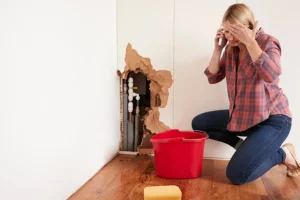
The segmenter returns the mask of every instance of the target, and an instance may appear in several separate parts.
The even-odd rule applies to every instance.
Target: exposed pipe
[[[134,151],[137,151],[139,136],[139,111],[140,113],[139,106],[139,101],[140,97],[139,94],[136,94],[137,105],[136,108],[135,124],[135,130],[134,145]]]
[[[128,151],[134,151],[134,119],[133,117],[131,121],[128,121],[128,143],[127,145]]]
[[[129,118],[128,125],[128,130],[127,134],[128,136],[127,145],[128,151],[133,151],[134,149],[134,120],[132,115],[133,109],[133,79],[131,76],[128,80],[128,102],[129,100],[128,105]]]
[[[125,79],[123,86],[124,84],[123,95],[123,131],[124,129],[123,136],[124,137],[123,144],[123,151],[127,151],[128,150],[127,146],[128,140],[127,142],[128,138],[128,114],[127,105],[128,107],[127,102],[128,102],[127,97],[127,86],[126,81]]]
[[[124,150],[124,146],[123,146],[124,144],[124,118],[123,120],[124,116],[123,116],[124,111],[123,94],[123,79],[120,74],[120,128],[121,138],[122,140],[120,146],[123,148],[120,148],[120,150]]]

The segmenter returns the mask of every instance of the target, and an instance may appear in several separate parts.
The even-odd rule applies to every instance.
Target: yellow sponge
[[[172,185],[168,185],[166,186],[153,186],[145,187],[144,190],[144,200],[181,200],[182,196],[182,194],[179,188],[179,187]]]

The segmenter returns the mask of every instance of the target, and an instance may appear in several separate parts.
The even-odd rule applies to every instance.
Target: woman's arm
[[[225,56],[227,49],[226,45],[227,41],[225,37],[224,36],[224,30],[225,29],[221,28],[219,29],[218,30],[216,36],[214,40],[215,47],[209,64],[205,70],[204,73],[208,78],[208,80],[210,84],[214,84],[219,82],[224,79],[225,75]],[[225,46],[225,49],[225,50],[223,55],[221,59],[220,59],[222,51]],[[222,39],[222,42],[219,46],[219,40]]]
[[[229,25],[229,29],[232,34],[244,44],[245,44],[253,62],[252,62],[250,67],[255,67],[257,73],[261,76],[263,80],[269,83],[277,79],[277,78],[281,73],[280,61],[281,51],[280,44],[276,39],[272,37],[268,37],[265,42],[266,42],[266,47],[263,52],[261,48],[260,48],[255,38],[256,34],[257,26],[257,20],[252,31],[240,23],[236,24]]]
[[[225,51],[221,59],[220,60],[221,55],[221,51],[214,50],[209,64],[205,70],[204,72],[207,77],[210,84],[214,84],[217,83],[221,81],[225,78],[226,73],[225,72],[225,60],[226,48]]]
[[[275,39],[271,38],[269,38],[267,42],[267,47],[265,51],[262,51],[256,41],[248,45],[247,44],[247,48],[253,62],[252,61],[252,66],[253,66],[264,81],[269,83],[272,82],[278,78],[282,71],[281,72],[280,62],[281,50],[279,42]]]
[[[213,73],[211,74],[215,74],[219,71],[220,67],[220,63],[221,51],[214,50],[214,52],[213,53],[209,64],[208,67],[209,72]]]

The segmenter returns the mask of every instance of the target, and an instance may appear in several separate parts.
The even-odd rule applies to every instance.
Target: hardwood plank
[[[129,164],[129,166],[121,171],[121,172],[96,199],[99,200],[121,200],[126,199],[126,198],[129,194],[136,183],[142,175],[146,168],[150,163],[152,159],[148,156],[136,156]]]
[[[71,196],[70,196],[68,200],[93,200],[97,198],[103,191],[121,172],[124,168],[128,167],[134,156],[124,155],[118,155],[111,161],[107,164],[99,171],[85,184]]]
[[[291,186],[295,193],[298,199],[299,200],[300,200],[300,177],[297,177],[293,178],[288,178]]]
[[[300,177],[294,177],[296,178],[288,177],[287,178],[288,180],[292,189],[293,189],[298,199],[300,200]],[[286,176],[287,168],[285,165],[278,165],[278,169],[281,171],[284,176]]]
[[[204,159],[203,162],[203,169],[201,177],[194,179],[192,179],[188,180],[187,186],[184,191],[183,195],[183,199],[190,200],[200,200],[205,199],[207,200],[212,199],[212,192],[208,191],[212,191],[213,181],[214,165],[214,161],[212,160],[208,160]]]
[[[164,185],[175,185],[179,187],[182,193],[182,198],[183,200],[188,199],[183,196],[185,195],[187,191],[187,187],[188,185],[189,179],[164,179],[163,184]]]
[[[286,175],[283,174],[279,167],[280,166],[275,166],[265,174],[262,177],[263,182],[265,186],[266,190],[268,194],[271,199],[282,200],[280,199],[289,200],[294,200],[298,199],[295,193],[290,184],[289,179]]]
[[[210,159],[204,159],[203,162],[203,169],[201,177],[206,176],[213,176],[214,170],[214,160]]]
[[[152,179],[154,179],[156,176],[153,162],[151,162],[146,169],[140,178],[130,192],[127,199],[134,200],[140,200],[144,198],[144,189],[147,185],[148,186]],[[161,180],[160,179],[159,184],[163,181]]]
[[[162,178],[158,176],[157,175],[155,169],[155,165],[153,160],[148,166],[147,168],[143,174],[129,194],[127,199],[134,200],[140,200],[144,198],[144,188],[148,186],[152,186],[169,185],[176,185],[182,190],[184,190],[188,180],[182,179],[183,180],[175,179],[168,179]]]
[[[300,177],[296,177],[294,178],[289,178],[289,180],[290,184],[296,195],[298,199],[299,200],[300,200]]]
[[[212,186],[213,166],[214,160],[204,160],[203,165],[203,169],[201,178],[189,179],[167,179],[161,178],[157,176],[155,170],[155,166],[152,161],[139,180],[131,191],[127,199],[134,200],[139,200],[143,199],[143,194],[144,188],[148,186],[169,185],[174,185],[178,186],[181,190],[183,194],[183,199],[191,200],[202,199],[207,199],[207,189]]]
[[[181,190],[183,194],[183,200],[198,200],[202,199],[209,200],[228,199],[232,200],[236,199],[249,200],[261,200],[274,199],[278,200],[283,199],[291,200],[300,199],[300,177],[296,178],[290,178],[286,176],[286,169],[284,165],[274,167],[262,177],[252,182],[240,186],[232,185],[226,176],[226,168],[229,161],[211,160],[204,159],[203,164],[203,171],[201,177],[193,179],[166,179],[158,177],[155,171],[154,158],[149,156],[119,155],[105,166],[92,178],[88,182],[69,198],[69,200],[99,200],[103,199],[108,200],[120,200],[124,199],[135,200],[139,200],[143,199],[143,191],[146,186],[169,185],[177,185]]]
[[[194,200],[207,199],[211,199],[212,197],[212,193],[208,193],[207,191],[209,191],[212,187],[213,176],[214,168],[214,161],[212,160],[203,160],[203,169],[201,177],[192,179],[167,179],[162,183],[165,185],[176,185],[181,189],[183,196],[182,200]]]
[[[240,199],[247,200],[267,200],[271,199],[269,198],[262,180],[263,179],[259,178],[256,180],[240,186]]]
[[[228,161],[220,160],[215,160],[214,163],[214,170],[213,183],[213,187],[211,191],[213,200],[225,199],[232,200],[240,200],[240,186],[234,185],[230,183],[226,176],[226,168],[228,164]]]

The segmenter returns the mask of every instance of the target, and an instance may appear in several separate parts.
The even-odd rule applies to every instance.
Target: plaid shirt
[[[219,71],[215,74],[213,74],[206,68],[204,72],[207,77],[210,84],[214,84],[220,82],[226,77],[227,85],[227,90],[230,104],[229,111],[229,119],[227,127],[228,130],[237,132],[245,130],[259,123],[268,118],[269,115],[278,114],[282,114],[291,117],[288,100],[281,89],[278,85],[279,79],[281,72],[280,62],[281,48],[278,40],[264,32],[262,28],[256,33],[256,40],[263,52],[262,53],[257,61],[253,62],[248,52],[240,62],[239,66],[237,66],[237,61],[239,54],[239,47],[230,47],[227,45],[221,58]]]

